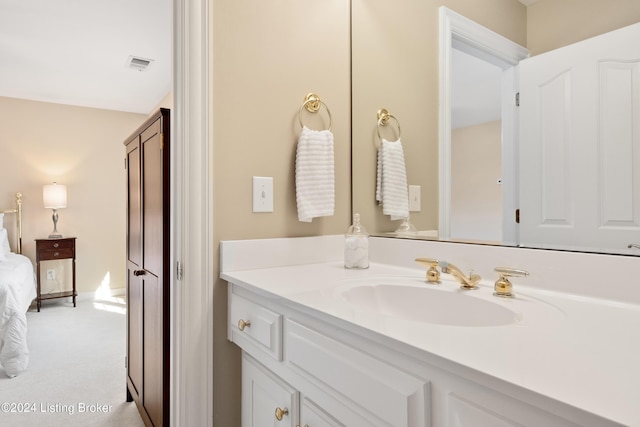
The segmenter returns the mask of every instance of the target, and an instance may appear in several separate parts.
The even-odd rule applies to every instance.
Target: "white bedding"
[[[34,270],[31,261],[25,256],[13,253],[5,253],[6,261],[0,261],[0,363],[9,377],[13,377],[25,370],[28,364],[27,330],[26,311],[36,295],[36,286]]]

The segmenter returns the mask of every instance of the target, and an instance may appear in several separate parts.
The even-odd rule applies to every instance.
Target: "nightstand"
[[[37,277],[37,311],[39,312],[41,307],[42,301],[57,298],[72,297],[74,307],[76,307],[76,271],[75,266],[76,262],[75,237],[69,237],[67,238],[45,239],[36,239],[36,255]],[[66,259],[71,260],[72,268],[72,290],[52,293],[43,295],[41,292],[41,261],[62,260]]]

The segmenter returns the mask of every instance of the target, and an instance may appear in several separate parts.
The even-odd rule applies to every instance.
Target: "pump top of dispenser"
[[[366,230],[362,224],[361,226],[360,219],[360,214],[356,213],[353,216],[353,223],[349,228],[346,234],[348,235],[355,236],[368,236],[368,234]]]

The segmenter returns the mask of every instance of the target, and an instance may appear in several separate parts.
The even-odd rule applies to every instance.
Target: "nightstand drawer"
[[[41,250],[39,253],[39,260],[47,260],[66,259],[74,257],[74,252],[73,248],[62,248],[64,249],[46,250]]]
[[[62,239],[57,241],[53,240],[44,240],[39,242],[38,249],[45,251],[52,250],[73,249],[74,245],[74,241],[71,239]]]

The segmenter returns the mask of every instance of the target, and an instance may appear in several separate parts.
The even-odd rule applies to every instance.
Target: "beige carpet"
[[[44,305],[39,313],[32,309],[27,313],[30,360],[28,370],[10,380],[0,366],[0,426],[27,426],[51,427],[58,426],[143,426],[135,404],[125,402],[126,393],[124,360],[126,349],[125,335],[126,321],[124,301],[110,297],[108,301],[79,300],[76,308],[64,301]]]

